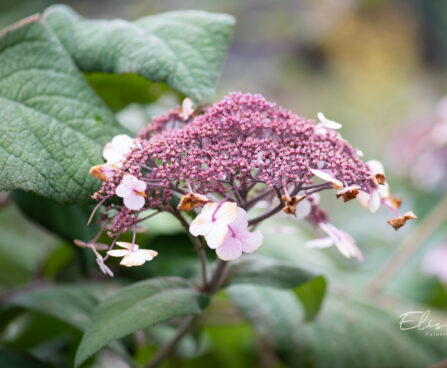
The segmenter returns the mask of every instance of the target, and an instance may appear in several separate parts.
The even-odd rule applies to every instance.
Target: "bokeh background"
[[[143,15],[172,10],[199,9],[233,14],[237,21],[234,36],[218,87],[216,100],[233,90],[259,93],[302,116],[314,118],[320,110],[329,118],[343,123],[342,135],[365,153],[365,160],[374,158],[383,161],[393,194],[404,197],[403,210],[414,210],[420,218],[397,232],[385,223],[394,215],[384,209],[373,215],[364,210],[354,201],[343,204],[328,196],[323,198],[332,222],[354,236],[366,259],[362,263],[344,259],[334,250],[307,250],[301,245],[312,236],[309,228],[301,227],[292,219],[284,217],[264,224],[267,237],[262,253],[276,257],[292,259],[317,270],[347,288],[367,289],[399,247],[420,232],[420,226],[446,194],[447,154],[442,146],[426,159],[416,174],[413,169],[419,156],[433,149],[434,142],[419,144],[420,137],[430,136],[431,127],[447,119],[447,111],[442,112],[438,104],[447,91],[447,2],[443,0],[315,0],[257,0],[235,1],[168,0],[148,1],[97,0],[93,1],[61,1],[87,17],[137,19]],[[0,301],[19,287],[56,280],[80,282],[89,263],[68,240],[70,236],[55,235],[25,218],[5,192],[1,198],[0,223]],[[446,211],[437,213],[435,224],[421,241],[403,255],[405,262],[398,264],[386,280],[384,288],[387,293],[414,303],[422,303],[444,314],[447,305],[446,288],[441,274],[430,275],[422,266],[427,255],[447,243]],[[231,348],[232,333],[253,350],[258,343],[249,328],[242,324],[236,332],[214,331],[214,338],[224,343],[214,363],[220,366],[248,366],[247,355],[238,356]],[[0,28],[6,26],[31,14],[42,11],[55,2],[47,0],[1,0],[0,5]],[[147,239],[155,248],[165,243],[181,244],[184,240],[176,226],[163,219],[150,224]],[[168,98],[143,111],[128,105],[119,113],[124,123],[136,130],[148,119],[148,115],[177,103],[174,98]],[[34,339],[30,332],[16,327],[1,334],[3,344],[30,351],[36,350],[43,345]],[[169,275],[173,267],[167,262],[154,272]],[[145,272],[133,271],[123,276],[138,279],[148,276]],[[275,358],[267,354],[264,364],[279,364]],[[440,263],[447,269],[447,251]],[[31,328],[43,328],[34,319]],[[441,180],[431,181],[433,175],[441,176]]]

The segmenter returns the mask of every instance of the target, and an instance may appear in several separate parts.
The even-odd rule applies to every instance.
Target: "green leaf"
[[[2,112],[2,119],[0,123],[0,165],[2,172],[0,179],[0,190],[24,189],[63,203],[84,203],[90,200],[90,196],[99,187],[99,181],[87,174],[89,168],[102,161],[101,153],[103,145],[113,136],[122,130],[116,122],[113,115],[93,91],[74,64],[70,56],[52,32],[42,21],[39,16],[33,16],[5,29],[0,35],[0,108]]]
[[[81,330],[85,330],[89,322],[91,314],[96,306],[106,293],[107,288],[104,284],[98,285],[93,284],[89,285],[66,285],[50,286],[28,292],[21,292],[9,299],[5,305],[6,308],[15,307],[19,307],[38,312],[48,315],[67,323]],[[109,288],[109,292],[113,289]]]
[[[255,284],[287,289],[296,287],[314,279],[316,275],[295,265],[290,262],[276,260],[256,255],[251,256],[245,256],[236,261],[231,263],[228,284]]]
[[[47,368],[51,367],[51,365],[40,361],[33,357],[29,354],[21,353],[4,349],[4,348],[0,347],[0,366],[5,368],[14,367],[39,368]]]
[[[18,190],[11,193],[11,197],[25,215],[29,218],[70,243],[75,239],[79,239],[85,241],[90,241],[99,230],[99,226],[94,220],[87,226],[88,220],[93,210],[94,206],[80,205],[62,205],[29,192]]]
[[[3,285],[8,287],[17,286],[29,282],[39,269],[47,256],[51,251],[57,247],[59,241],[24,219],[12,203],[10,205],[0,208],[0,290]]]
[[[145,17],[133,22],[128,22],[120,19],[112,20],[85,20],[68,7],[59,5],[51,7],[44,12],[44,19],[50,25],[81,70],[85,72],[99,72],[120,74],[127,73],[136,73],[150,80],[164,82],[172,88],[189,96],[198,102],[206,102],[212,100],[217,82],[226,54],[234,24],[234,18],[228,15],[209,13],[201,11],[185,11],[171,12]]]
[[[88,73],[84,76],[95,91],[107,105],[110,108],[115,112],[120,110],[132,103],[147,104],[155,102],[163,95],[170,92],[175,96],[174,92],[166,84],[159,82],[152,82],[137,74],[117,74],[95,73]],[[184,97],[183,95],[178,97]]]
[[[324,277],[320,276],[298,287],[294,288],[295,293],[301,302],[305,310],[306,318],[307,320],[311,320],[315,318],[319,311],[323,301],[326,291],[326,281]]]
[[[445,339],[426,336],[424,331],[410,330],[402,332],[399,328],[400,316],[396,309],[382,308],[368,301],[347,296],[348,295],[328,297],[318,318],[311,322],[302,323],[302,310],[292,292],[256,286],[241,285],[229,287],[229,294],[245,318],[253,323],[258,332],[276,351],[289,367],[311,366],[317,368],[333,367],[390,368],[400,367],[413,368],[430,366],[444,358],[447,347]],[[413,310],[410,306],[406,311]]]
[[[112,296],[102,302],[95,310],[88,328],[81,342],[76,355],[76,367],[111,341],[125,336],[137,330],[145,328],[170,319],[174,317],[192,314],[198,314],[204,306],[203,301],[204,296],[194,289],[191,283],[186,280],[172,277],[173,278],[160,278],[143,281],[122,289]]]

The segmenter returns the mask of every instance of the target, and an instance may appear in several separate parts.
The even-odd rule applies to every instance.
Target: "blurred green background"
[[[436,104],[447,91],[447,2],[443,0],[374,0],[366,1],[344,0],[280,0],[214,1],[170,0],[148,1],[97,0],[93,1],[62,1],[84,16],[91,18],[124,18],[130,20],[149,14],[172,10],[199,9],[233,14],[237,21],[234,36],[218,87],[216,100],[233,90],[259,93],[302,116],[314,118],[320,110],[329,118],[343,123],[342,134],[350,143],[364,151],[365,160],[374,158],[383,161],[393,193],[404,198],[404,210],[413,209],[420,219],[397,232],[385,223],[393,215],[383,208],[373,216],[353,201],[343,205],[330,196],[322,196],[333,223],[353,235],[364,254],[364,263],[344,259],[334,250],[306,250],[301,244],[313,236],[306,226],[298,228],[296,221],[285,216],[262,225],[267,238],[260,253],[278,258],[291,259],[328,277],[333,290],[353,289],[361,293],[405,238],[409,238],[444,195],[445,184],[423,189],[408,176],[411,167],[405,154],[411,150],[411,142],[401,138],[416,126],[430,127],[436,120]],[[0,200],[0,300],[4,300],[18,287],[44,284],[55,280],[81,284],[85,279],[103,280],[93,267],[94,259],[70,243],[73,233],[87,241],[89,234],[75,209],[68,221],[73,227],[51,233],[23,216],[5,192]],[[192,359],[191,347],[185,341],[184,354],[197,366],[214,364],[219,367],[280,366],[280,361],[255,335],[252,329],[233,316],[234,310],[228,309],[223,295],[223,310],[212,318],[206,334],[207,344],[217,341],[212,354],[201,363]],[[66,366],[80,337],[79,331],[71,331],[35,311],[1,332],[2,343],[17,350],[24,350],[57,366]],[[385,288],[388,294],[411,303],[421,303],[446,315],[447,299],[445,286],[437,279],[421,272],[421,260],[432,249],[446,243],[447,226],[443,225],[437,226],[388,281]],[[148,233],[139,240],[157,250],[169,246],[174,254],[140,269],[119,271],[123,283],[156,275],[193,275],[196,267],[186,238],[172,221],[165,218],[148,223]],[[2,28],[31,14],[42,11],[55,2],[46,0],[1,0],[0,5],[0,24]],[[157,94],[145,90],[141,102],[154,102],[143,113],[128,106],[119,114],[131,129],[137,130],[150,116],[176,104],[176,97],[155,101]],[[135,355],[144,363],[155,348],[145,344]],[[58,208],[38,207],[51,223]],[[120,366],[110,355],[103,357],[105,367]],[[36,331],[43,331],[46,339],[34,339]],[[166,331],[157,331],[151,341],[157,341]],[[54,338],[62,333],[72,344]],[[180,254],[184,261],[180,268],[175,260]],[[50,351],[64,351],[50,360]],[[113,86],[106,93],[113,97]],[[447,157],[443,164],[447,173]]]

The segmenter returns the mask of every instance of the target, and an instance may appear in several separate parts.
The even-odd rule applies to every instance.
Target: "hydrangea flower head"
[[[344,256],[361,259],[361,254],[350,236],[330,225],[327,213],[318,204],[318,193],[327,190],[346,201],[357,198],[375,212],[381,204],[391,208],[398,217],[390,222],[394,227],[414,217],[401,217],[396,209],[399,200],[391,196],[383,170],[372,163],[366,164],[360,159],[361,151],[351,146],[337,131],[342,125],[318,114],[319,122],[301,117],[266,100],[260,95],[231,93],[221,101],[195,114],[191,100],[185,100],[180,107],[152,120],[148,127],[134,140],[121,136],[115,137],[105,150],[106,163],[116,165],[116,170],[103,183],[101,190],[93,196],[106,211],[113,211],[113,216],[102,216],[109,234],[113,239],[112,246],[124,232],[132,229],[135,233],[143,211],[154,210],[150,217],[164,211],[175,215],[192,236],[203,237],[209,247],[214,249],[221,260],[232,260],[258,249],[262,242],[262,234],[252,229],[258,223],[281,212],[306,220],[317,230],[327,234],[326,244],[335,244]],[[268,204],[265,213],[253,217],[250,210],[262,201]],[[188,211],[194,218],[189,225],[183,217],[182,211]],[[107,200],[117,196],[123,198],[124,206]]]

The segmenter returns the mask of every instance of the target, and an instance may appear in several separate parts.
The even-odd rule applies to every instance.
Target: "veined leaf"
[[[149,16],[130,22],[119,19],[113,20],[87,20],[65,6],[58,5],[48,8],[44,14],[45,21],[49,24],[82,71],[87,72],[99,72],[120,74],[125,73],[136,73],[150,80],[164,82],[174,89],[188,95],[198,102],[207,102],[213,98],[216,85],[226,54],[234,24],[234,18],[228,15],[211,13],[200,11],[178,11]]]
[[[112,114],[89,86],[60,42],[39,16],[33,16],[4,30],[0,35],[0,108],[2,112],[2,119],[0,123],[0,167],[2,171],[0,178],[0,190],[24,189],[63,203],[78,203],[87,202],[92,194],[99,186],[99,182],[88,174],[89,167],[102,161],[101,154],[103,145],[114,135],[122,131]]]
[[[81,330],[85,330],[95,307],[105,295],[105,285],[70,285],[58,285],[45,287],[31,291],[25,291],[17,294],[7,301],[4,307],[20,307],[51,316],[69,324]]]
[[[206,296],[195,290],[190,282],[184,279],[173,278],[160,278],[143,281],[122,289],[112,296],[105,300],[96,308],[88,328],[81,342],[76,355],[76,365],[79,365],[111,341],[125,336],[137,330],[145,328],[170,319],[174,317],[200,313],[204,304]]]

